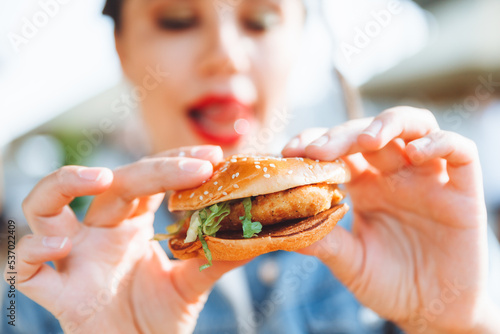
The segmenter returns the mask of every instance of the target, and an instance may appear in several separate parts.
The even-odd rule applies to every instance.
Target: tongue
[[[234,127],[235,123],[240,119],[248,119],[249,117],[248,113],[245,108],[236,104],[213,104],[202,109],[196,111],[196,122],[203,132],[211,136],[218,137],[222,139],[225,138],[239,136]]]

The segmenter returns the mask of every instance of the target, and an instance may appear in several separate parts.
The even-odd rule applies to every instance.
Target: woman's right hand
[[[199,268],[205,261],[198,259],[183,261],[170,261],[157,241],[152,241],[154,214],[162,202],[165,191],[196,187],[212,175],[214,164],[223,159],[222,149],[212,146],[201,146],[169,151],[111,171],[104,168],[90,168],[75,166],[66,166],[42,179],[23,202],[24,213],[34,234],[22,237],[17,246],[17,286],[19,290],[52,313],[58,320],[66,333],[183,333],[192,332],[212,286],[221,275],[244,262],[220,262],[201,272]],[[68,204],[76,197],[96,195],[83,222],[79,222]],[[49,260],[54,262],[55,269],[46,264]]]

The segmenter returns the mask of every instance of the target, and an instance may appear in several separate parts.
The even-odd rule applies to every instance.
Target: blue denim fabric
[[[245,266],[244,270],[249,286],[253,304],[253,313],[242,319],[245,325],[250,318],[256,326],[256,332],[260,334],[347,333],[351,334],[364,333],[372,334],[393,333],[388,325],[383,321],[372,323],[362,323],[360,316],[362,308],[349,291],[342,286],[319,260],[294,253],[276,252],[260,256]],[[1,317],[0,333],[25,334],[54,334],[62,332],[57,320],[47,311],[18,292],[16,300],[17,311],[16,328],[8,325],[5,316]],[[238,324],[235,313],[226,297],[216,286],[210,295],[205,307],[201,313],[195,330],[196,334],[227,333],[233,334],[238,333]],[[258,275],[259,269],[263,262],[273,260],[277,265],[279,274],[273,284],[262,282]],[[165,223],[171,220],[162,207],[157,214],[155,225],[155,232],[163,232]],[[6,309],[8,301],[5,297],[1,310]],[[4,297],[7,285],[2,282],[2,293]],[[240,333],[246,333],[247,326],[239,327]],[[167,243],[161,243],[165,248]]]

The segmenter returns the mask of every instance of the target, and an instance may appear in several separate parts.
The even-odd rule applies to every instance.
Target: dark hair
[[[114,22],[115,26],[115,31],[117,31],[120,29],[121,21],[121,13],[124,0],[106,0],[106,2],[102,12],[103,14],[108,16],[112,18]]]

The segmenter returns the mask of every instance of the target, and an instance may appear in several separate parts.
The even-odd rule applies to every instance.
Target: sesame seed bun
[[[279,250],[294,251],[304,248],[323,238],[330,232],[349,209],[346,204],[341,204],[319,214],[309,218],[291,223],[266,226],[258,236],[248,239],[241,239],[241,232],[219,232],[216,237],[204,236],[210,250],[214,261],[235,261],[247,259],[255,257],[259,255]],[[194,258],[205,258],[200,240],[190,243],[184,243],[185,234],[177,236],[169,240],[169,247],[176,258],[183,260]]]
[[[321,162],[304,158],[285,158],[260,156],[249,156],[237,155],[229,158],[215,167],[213,176],[198,188],[174,192],[170,197],[168,206],[170,211],[198,210],[220,202],[273,193],[305,185],[321,183],[338,184],[349,182],[350,176],[349,171],[343,162],[339,160],[334,162]]]

